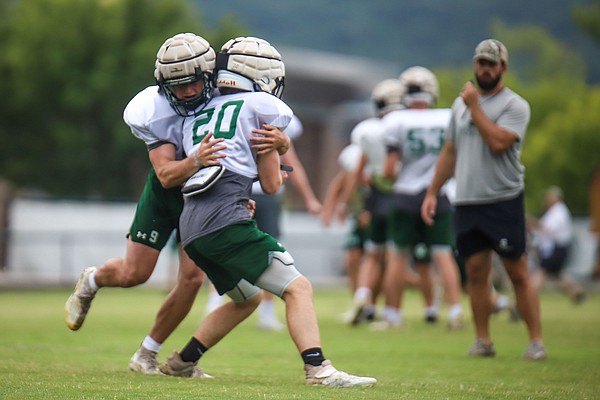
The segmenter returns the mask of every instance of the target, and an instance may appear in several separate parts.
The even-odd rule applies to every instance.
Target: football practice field
[[[324,353],[338,369],[351,373],[377,377],[379,383],[373,388],[329,388],[304,386],[302,360],[287,333],[264,332],[256,329],[256,315],[252,316],[201,359],[200,366],[216,378],[209,380],[141,375],[128,371],[128,361],[150,328],[157,310],[166,295],[164,290],[145,288],[128,289],[103,289],[95,299],[85,324],[78,333],[68,330],[63,319],[63,306],[71,289],[27,291],[1,290],[0,295],[0,399],[345,399],[600,399],[600,296],[593,293],[583,305],[575,306],[561,293],[547,292],[542,293],[542,312],[544,336],[549,358],[541,362],[523,361],[521,356],[528,342],[523,322],[511,322],[507,313],[492,316],[492,330],[498,355],[491,359],[471,358],[465,355],[474,338],[471,319],[463,331],[449,332],[445,329],[445,307],[438,325],[427,325],[423,322],[421,300],[416,291],[410,289],[405,296],[405,327],[395,331],[373,332],[365,325],[353,328],[340,322],[340,314],[347,310],[351,303],[348,290],[315,288],[315,304],[320,322]],[[164,345],[159,355],[161,362],[175,349],[180,350],[187,342],[201,319],[207,293],[204,287],[190,315]],[[278,312],[283,316],[283,306],[280,301]],[[469,316],[467,299],[463,298]]]

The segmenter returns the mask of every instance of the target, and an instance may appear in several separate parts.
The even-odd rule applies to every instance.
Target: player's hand
[[[224,144],[220,144],[225,140],[222,138],[214,139],[212,131],[203,138],[197,151],[196,151],[194,159],[198,167],[216,165],[220,165],[220,159],[227,157],[225,154],[218,152],[224,150],[227,146]]]
[[[321,213],[322,209],[322,204],[316,199],[311,199],[306,202],[306,207],[308,212],[313,215],[317,215]]]
[[[460,96],[463,100],[466,106],[470,108],[473,105],[478,104],[479,100],[479,94],[476,88],[472,82],[469,81],[464,84],[462,91],[460,92]]]
[[[428,225],[433,225],[434,221],[434,218],[436,214],[437,203],[437,199],[435,195],[427,194],[425,197],[421,206],[421,216],[424,222]]]
[[[247,206],[250,216],[250,218],[254,218],[256,209],[256,203],[254,200],[250,199],[249,200]]]
[[[261,136],[254,136],[249,138],[253,143],[251,147],[256,150],[259,155],[275,150],[277,150],[280,155],[284,154],[289,149],[290,143],[290,138],[278,128],[264,123],[263,129],[252,129],[253,133]]]

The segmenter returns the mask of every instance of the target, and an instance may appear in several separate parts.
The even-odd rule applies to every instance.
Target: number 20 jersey
[[[234,94],[217,96],[210,101],[206,107],[196,111],[194,118],[186,118],[183,129],[184,137],[184,147],[186,154],[191,154],[198,149],[201,141],[211,131],[214,138],[223,138],[227,148],[221,152],[227,156],[219,161],[228,170],[250,178],[257,178],[257,167],[255,155],[251,148],[252,143],[249,138],[257,135],[252,132],[253,129],[263,129],[263,124],[270,124],[283,130],[291,121],[293,114],[292,110],[282,101],[275,96],[262,92],[243,92]]]

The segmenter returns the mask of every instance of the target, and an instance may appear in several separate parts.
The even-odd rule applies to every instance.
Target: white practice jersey
[[[301,122],[297,116],[293,115],[291,120],[287,127],[285,128],[284,133],[287,134],[291,141],[295,140],[301,136],[303,132],[303,127]],[[252,194],[264,194],[261,186],[259,181],[254,182],[252,189]],[[286,185],[282,185],[280,189],[276,194],[282,194]]]
[[[131,129],[133,135],[145,142],[149,151],[165,143],[172,143],[176,148],[176,155],[177,159],[184,159],[184,152],[182,142],[182,129],[184,118],[178,115],[170,105],[166,97],[159,90],[158,86],[150,86],[138,93],[127,105],[124,111],[123,116],[124,121]]]
[[[359,164],[361,155],[362,153],[359,145],[352,143],[343,148],[338,157],[338,164],[343,170],[347,172],[351,172],[355,171]]]
[[[365,120],[356,125],[351,134],[351,138],[352,142],[358,145],[368,161],[365,167],[365,176],[383,175],[383,167],[386,155],[386,149],[384,141],[384,125],[382,119],[373,117]]]
[[[184,149],[186,154],[191,154],[197,150],[202,140],[209,132],[213,132],[213,138],[224,138],[224,144],[228,147],[222,152],[227,156],[219,161],[228,170],[250,178],[257,178],[257,166],[254,152],[251,148],[252,143],[249,138],[256,135],[251,130],[256,129],[262,129],[264,124],[269,124],[284,130],[291,120],[293,112],[285,103],[273,95],[263,92],[242,92],[237,94],[221,95],[212,99],[206,107],[196,112],[194,118],[186,118],[183,131],[184,135]]]
[[[394,185],[394,192],[402,194],[418,194],[429,186],[433,177],[438,156],[444,142],[446,130],[451,117],[451,109],[406,109],[408,110],[395,111],[388,114],[383,118],[385,129],[384,139],[387,146],[400,149],[402,167]]]

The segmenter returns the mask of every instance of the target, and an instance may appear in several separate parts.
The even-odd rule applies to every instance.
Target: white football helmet
[[[264,91],[281,98],[284,89],[285,67],[279,52],[268,41],[254,37],[239,37],[225,42],[217,56],[217,77],[216,86],[222,88],[233,88],[251,91]]]
[[[398,79],[385,79],[377,84],[373,90],[371,96],[371,98],[375,105],[378,112],[381,113],[391,108],[398,108],[402,103],[402,97],[404,93],[404,87]]]
[[[439,95],[439,85],[436,77],[429,69],[419,66],[415,66],[407,69],[400,74],[399,80],[404,89],[404,92],[402,101],[404,105],[408,107],[415,101],[422,101],[426,102],[431,106],[436,102]]]
[[[185,116],[201,104],[209,101],[214,91],[213,77],[216,61],[216,54],[208,42],[200,36],[190,33],[180,33],[166,40],[157,52],[154,75],[158,85],[165,93],[171,105],[178,114]],[[204,88],[201,94],[191,99],[180,100],[175,97],[171,89],[174,86],[193,82],[203,79]]]

